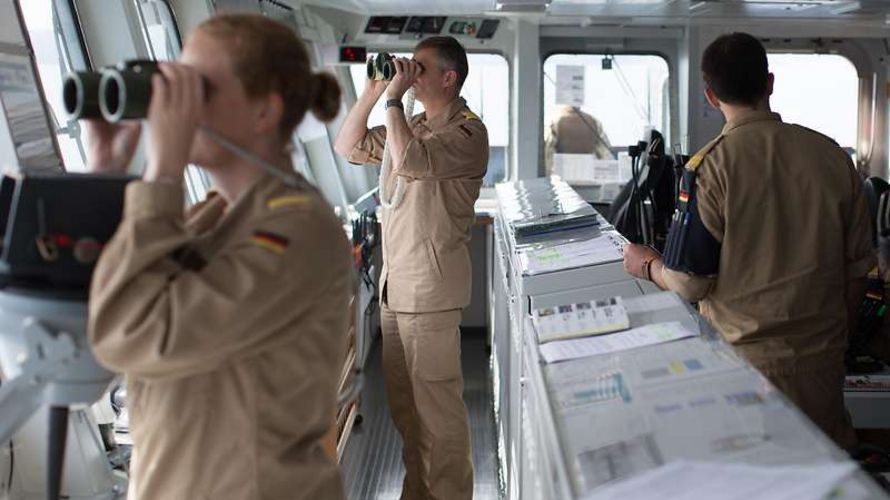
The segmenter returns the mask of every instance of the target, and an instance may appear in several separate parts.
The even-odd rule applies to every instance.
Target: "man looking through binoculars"
[[[403,458],[406,468],[402,499],[470,499],[473,494],[473,478],[467,411],[463,401],[459,327],[462,309],[470,303],[471,267],[468,248],[469,230],[475,219],[474,207],[487,167],[489,150],[486,127],[458,95],[469,71],[465,49],[452,37],[430,37],[416,45],[413,60],[394,59],[395,73],[391,82],[375,79],[373,68],[364,91],[348,115],[336,141],[336,150],[354,164],[382,164],[385,148],[392,157],[392,173],[382,180],[381,193],[396,190],[391,206],[385,201],[382,221],[384,266],[381,278],[381,313],[384,373],[390,409],[404,444]],[[401,99],[411,88],[427,112],[406,119]],[[385,93],[386,125],[368,129],[367,122],[372,108]]]

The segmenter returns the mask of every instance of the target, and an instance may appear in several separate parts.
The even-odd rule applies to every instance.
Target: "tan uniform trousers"
[[[840,447],[849,451],[857,442],[850,416],[844,404],[843,389],[845,370],[843,363],[839,363],[794,370],[791,374],[786,370],[771,370],[767,368],[760,369],[774,385]]]
[[[460,354],[460,310],[430,313],[396,313],[381,303],[381,324],[383,335],[383,368],[388,401],[394,422],[403,439],[403,455],[406,471],[401,500],[455,500],[472,499],[473,481],[468,415],[463,399],[463,382]]]

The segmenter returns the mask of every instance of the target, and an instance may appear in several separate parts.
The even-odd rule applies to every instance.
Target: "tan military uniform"
[[[592,154],[599,159],[613,159],[610,142],[601,123],[591,115],[576,108],[566,106],[560,109],[559,114],[554,120],[546,131],[545,138],[545,153],[546,175],[554,174],[554,153],[569,154]]]
[[[90,305],[90,336],[97,358],[108,368],[127,375],[131,433],[134,444],[129,496],[131,500],[262,499],[342,499],[343,493],[337,464],[326,454],[321,443],[334,418],[337,376],[345,353],[351,274],[350,254],[342,226],[314,188],[291,189],[271,177],[264,177],[231,206],[216,195],[183,217],[183,187],[162,183],[134,182],[127,188],[123,221],[99,261],[92,285]]]
[[[859,177],[846,153],[827,137],[802,127],[783,123],[777,113],[753,112],[734,122],[726,123],[722,135],[691,160],[690,165],[698,164],[697,191],[699,213],[704,226],[722,244],[718,275],[707,279],[666,270],[665,279],[670,287],[692,300],[701,300],[700,310],[730,343],[843,447],[855,441],[843,403],[842,388],[848,329],[845,291],[850,280],[865,277],[875,261],[870,239],[871,225]]]
[[[404,178],[406,187],[402,204],[393,210],[386,210],[382,218],[384,266],[381,279],[382,301],[383,357],[387,392],[394,420],[403,438],[406,469],[403,498],[412,499],[429,498],[455,500],[472,498],[473,482],[467,413],[462,397],[463,387],[460,358],[460,310],[470,303],[471,267],[468,246],[470,229],[475,217],[474,207],[487,168],[489,148],[486,128],[459,97],[438,116],[429,121],[423,113],[413,117],[409,124],[414,136],[387,185],[393,193],[396,175]],[[385,126],[370,130],[348,157],[351,163],[379,164],[382,160],[386,134]]]

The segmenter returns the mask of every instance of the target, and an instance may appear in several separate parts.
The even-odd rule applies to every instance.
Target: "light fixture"
[[[546,11],[552,0],[495,0],[494,5],[494,10],[501,12],[542,12]]]
[[[829,7],[828,9],[831,13],[836,15],[845,14],[857,11],[862,8],[861,2],[857,1],[851,1],[849,2],[841,3],[837,5]]]

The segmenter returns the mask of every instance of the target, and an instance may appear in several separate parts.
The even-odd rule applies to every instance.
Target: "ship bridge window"
[[[150,58],[154,60],[165,61],[171,61],[179,58],[182,47],[182,37],[177,24],[174,12],[166,0],[134,0],[137,8],[143,38]],[[185,170],[185,185],[189,203],[196,203],[206,198],[211,182],[206,172],[191,163]]]
[[[488,170],[483,182],[486,187],[505,180],[508,169],[507,151],[509,142],[509,116],[510,94],[509,64],[502,55],[490,53],[468,53],[469,74],[460,94],[465,98],[470,109],[476,113],[486,126],[489,138],[490,152]],[[362,94],[367,78],[365,65],[350,65],[352,79],[357,95]],[[382,106],[375,106],[369,118],[369,127],[384,124],[384,111]],[[414,109],[415,113],[423,112],[423,105],[417,102]],[[399,57],[412,57],[411,53],[393,53]]]
[[[543,65],[543,101],[545,139],[550,145],[548,154],[555,152],[573,154],[589,153],[571,146],[564,150],[559,149],[551,127],[565,114],[578,119],[574,122],[587,124],[594,139],[586,141],[579,135],[576,145],[598,143],[594,151],[602,160],[615,155],[641,140],[649,140],[648,130],[655,128],[665,136],[666,143],[670,144],[669,68],[665,58],[656,55],[602,54],[559,54],[548,56]],[[606,141],[607,147],[599,147]]]
[[[81,138],[81,130],[77,121],[70,120],[64,108],[62,100],[62,86],[65,75],[72,70],[86,70],[89,66],[86,49],[76,15],[71,2],[60,0],[27,0],[19,3],[26,28],[30,39],[45,100],[49,106],[49,116],[55,129],[57,142],[66,170],[72,173],[85,170],[85,154]]]
[[[175,60],[179,57],[182,44],[181,36],[175,18],[174,12],[166,0],[136,0],[137,7],[143,36],[152,59],[156,60],[167,61]]]
[[[796,123],[829,136],[852,155],[856,155],[859,92],[859,80],[857,71],[851,61],[839,54],[768,53],[769,70],[776,76],[771,101],[771,108],[781,115],[785,122]]]

